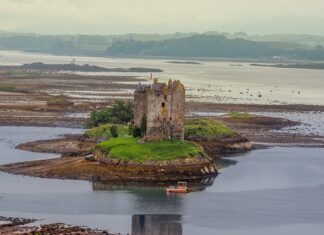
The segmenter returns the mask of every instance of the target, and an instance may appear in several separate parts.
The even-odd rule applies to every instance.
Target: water
[[[5,216],[28,217],[43,219],[42,223],[61,222],[105,229],[115,232],[129,233],[133,231],[141,231],[159,226],[164,229],[170,229],[176,234],[286,234],[320,234],[324,228],[324,149],[306,148],[285,148],[277,147],[264,150],[257,150],[235,158],[237,164],[223,170],[215,180],[214,184],[204,190],[184,195],[167,196],[163,190],[150,187],[118,186],[104,185],[81,181],[46,179],[18,176],[0,173],[0,215]],[[23,152],[13,149],[15,145],[26,141],[50,138],[63,134],[80,132],[82,130],[50,128],[8,127],[0,127],[0,164],[17,161],[56,157],[52,154],[40,154]]]
[[[247,63],[240,63],[241,66],[231,66],[232,62],[206,61],[201,61],[202,65],[182,64],[174,64],[166,63],[168,59],[138,59],[116,58],[81,57],[59,56],[8,51],[0,51],[0,53],[4,56],[0,58],[0,65],[18,65],[40,61],[46,63],[70,63],[74,58],[78,64],[84,64],[86,63],[103,67],[115,67],[123,68],[136,67],[159,68],[165,71],[155,75],[166,81],[170,78],[175,79],[179,79],[186,85],[187,89],[188,100],[211,102],[234,103],[278,104],[317,104],[324,105],[324,70],[298,69],[287,69],[251,66]],[[102,75],[131,75],[148,78],[150,73],[99,73]]]

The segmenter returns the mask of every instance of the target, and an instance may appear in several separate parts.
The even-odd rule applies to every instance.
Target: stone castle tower
[[[183,84],[179,81],[175,81],[169,80],[168,84],[164,83],[160,83],[155,78],[153,84],[149,85],[143,85],[139,83],[136,88],[134,95],[134,125],[140,127],[141,127],[144,120],[146,121],[146,134],[143,141],[150,141],[174,138],[184,140],[184,129],[185,107],[185,89]]]

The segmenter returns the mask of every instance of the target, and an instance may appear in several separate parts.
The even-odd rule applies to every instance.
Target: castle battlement
[[[138,84],[134,93],[134,125],[140,127],[141,127],[144,119],[146,122],[146,134],[144,139],[148,141],[175,138],[182,140],[184,139],[184,129],[185,107],[185,86],[179,81],[175,81],[169,80],[168,84],[159,82],[155,78],[153,83],[149,85]]]

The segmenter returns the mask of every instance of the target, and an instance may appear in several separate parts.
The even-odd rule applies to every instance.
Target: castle
[[[146,129],[145,135],[143,139],[145,141],[151,141],[175,138],[180,140],[184,140],[184,129],[185,107],[185,89],[183,84],[179,81],[175,81],[169,80],[168,84],[159,82],[155,78],[153,84],[149,85],[143,85],[139,83],[136,88],[134,95],[134,125],[138,127],[142,127],[144,122]]]

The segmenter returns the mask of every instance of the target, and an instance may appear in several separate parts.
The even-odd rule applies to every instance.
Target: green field
[[[204,119],[194,119],[186,121],[185,128],[185,137],[189,139],[195,137],[213,137],[217,138],[228,137],[233,137],[237,135],[237,133],[233,130],[222,123],[211,119],[206,118]]]
[[[202,149],[190,142],[186,141],[182,142],[174,139],[140,144],[138,138],[128,137],[121,137],[119,138],[113,138],[107,141],[105,141],[97,145],[97,149],[98,148],[106,152],[110,157],[117,158],[123,160],[132,160],[137,162],[156,161],[172,160],[189,157],[193,157],[202,152]]]

